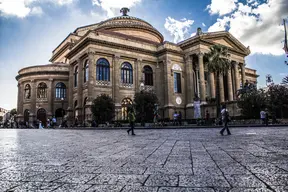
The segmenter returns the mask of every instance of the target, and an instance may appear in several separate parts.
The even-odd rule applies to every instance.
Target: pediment
[[[225,32],[227,33],[209,35],[205,36],[205,35],[202,37],[203,39],[210,42],[214,44],[220,44],[226,46],[231,49],[235,50],[239,52],[243,52],[245,54],[250,54],[250,52],[249,48],[245,47],[241,42],[234,37],[228,32]]]

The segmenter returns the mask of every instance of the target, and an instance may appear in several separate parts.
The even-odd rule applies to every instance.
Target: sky
[[[142,19],[150,23],[163,34],[165,40],[177,43],[194,35],[198,27],[201,27],[203,32],[210,32],[222,30],[228,31],[245,45],[250,47],[251,53],[246,59],[247,67],[256,69],[259,75],[258,82],[258,87],[265,87],[266,83],[266,75],[271,73],[274,83],[281,83],[283,77],[288,74],[288,67],[284,63],[285,59],[288,60],[284,55],[283,46],[284,34],[283,19],[288,19],[288,0],[180,0],[68,0],[0,0],[0,107],[7,109],[11,109],[17,107],[17,82],[15,78],[21,68],[35,65],[48,64],[53,51],[69,33],[74,31],[77,27],[96,23],[112,17],[121,15],[119,11],[123,7],[129,7],[130,11],[128,14]]]

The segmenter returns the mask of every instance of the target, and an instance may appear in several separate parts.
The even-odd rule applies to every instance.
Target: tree
[[[240,95],[240,96],[237,103],[238,106],[241,110],[241,114],[244,116],[248,118],[258,118],[259,115],[261,110],[266,108],[267,106],[267,96],[263,89],[258,90],[255,88],[251,88],[250,90]]]
[[[282,118],[283,116],[283,111],[288,108],[288,88],[282,85],[270,85],[267,93],[268,99],[267,97],[268,107],[269,111],[271,115],[273,115],[278,116]]]
[[[16,108],[12,108],[14,109],[10,110],[10,115],[13,116],[17,114],[17,112]]]
[[[102,94],[92,101],[94,102],[93,103],[91,107],[91,111],[94,117],[94,118],[97,122],[98,123],[110,122],[113,118],[115,114],[115,107],[114,103],[112,99],[109,95],[103,94]]]
[[[136,93],[134,96],[134,107],[136,111],[136,118],[139,122],[139,120],[142,122],[148,122],[153,120],[154,116],[154,112],[155,104],[158,104],[158,99],[155,93],[151,92],[143,91],[139,93]]]
[[[282,79],[282,84],[288,84],[288,76],[287,76]]]
[[[206,53],[205,56],[207,62],[205,62],[205,65],[207,65],[207,68],[210,73],[214,73],[216,76],[216,97],[217,113],[217,117],[219,117],[220,107],[220,98],[219,83],[219,79],[220,75],[225,74],[227,73],[230,68],[230,63],[229,58],[228,49],[226,46],[220,45],[217,44],[210,47],[210,52]]]

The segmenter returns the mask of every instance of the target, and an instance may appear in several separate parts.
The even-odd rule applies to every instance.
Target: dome
[[[164,39],[161,33],[150,24],[147,22],[141,19],[124,14],[123,16],[114,17],[107,20],[103,21],[98,24],[97,29],[101,29],[113,32],[121,33],[122,34],[139,38],[151,41],[158,43],[162,43]]]

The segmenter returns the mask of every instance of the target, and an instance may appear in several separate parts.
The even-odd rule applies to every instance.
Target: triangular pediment
[[[249,54],[250,52],[249,48],[246,47],[238,40],[228,32],[219,32],[217,35],[217,32],[207,35],[203,35],[202,38],[203,39],[210,42],[214,44],[220,44],[226,46],[231,49],[236,50],[245,54]]]

